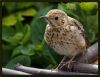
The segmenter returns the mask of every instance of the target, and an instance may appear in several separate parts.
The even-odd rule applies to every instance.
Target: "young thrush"
[[[87,44],[86,43],[84,30],[82,24],[75,19],[67,15],[65,12],[58,9],[55,9],[51,10],[44,16],[41,17],[44,18],[48,23],[45,30],[44,38],[46,42],[50,47],[54,49],[54,51],[58,53],[58,54],[65,55],[65,56],[70,58],[69,62],[71,62],[75,56],[81,53],[83,53],[87,50],[86,49]]]

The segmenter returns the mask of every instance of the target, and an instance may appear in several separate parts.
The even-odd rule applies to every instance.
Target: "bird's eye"
[[[58,20],[58,17],[56,15],[55,20]]]

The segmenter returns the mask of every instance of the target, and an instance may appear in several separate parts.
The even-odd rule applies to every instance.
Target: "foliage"
[[[44,15],[51,9],[55,8],[55,7],[64,11],[70,16],[76,19],[82,23],[87,32],[87,36],[90,42],[92,43],[96,41],[97,41],[98,25],[98,13],[97,9],[98,6],[96,2],[80,2],[59,3],[55,4],[57,3],[35,2],[3,2],[2,4],[3,8],[3,12],[2,27],[2,33],[3,51],[3,67],[12,68],[13,68],[15,64],[20,63],[26,66],[36,67],[47,68],[51,68],[57,66],[57,65],[61,59],[62,56],[59,55],[54,52],[53,51],[44,41],[43,36],[44,38],[44,33],[46,25],[46,22],[45,22],[39,18],[40,16]]]

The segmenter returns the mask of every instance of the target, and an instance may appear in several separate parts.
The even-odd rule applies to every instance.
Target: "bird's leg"
[[[76,55],[74,56],[67,62],[65,63],[68,64],[68,68],[70,68],[71,63],[75,62],[77,62],[72,60],[74,59]]]
[[[75,54],[72,58],[61,66],[60,69],[63,69],[61,68],[67,65],[67,68],[70,69],[71,62],[72,63],[77,61],[73,61],[73,60],[76,56]]]
[[[88,58],[87,60],[87,56],[83,59],[86,59],[84,61],[85,63],[89,63]],[[82,52],[82,56],[85,56],[86,51],[84,52]],[[79,62],[81,62],[80,60]]]
[[[59,64],[56,68],[57,71],[61,66],[66,58],[66,57],[65,55]]]

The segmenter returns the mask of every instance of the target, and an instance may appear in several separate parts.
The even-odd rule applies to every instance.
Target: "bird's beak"
[[[44,19],[48,20],[48,17],[46,16],[41,16],[40,19]]]
[[[41,16],[40,19],[45,19],[46,22],[50,24],[51,24],[51,23],[48,18],[47,16]]]

